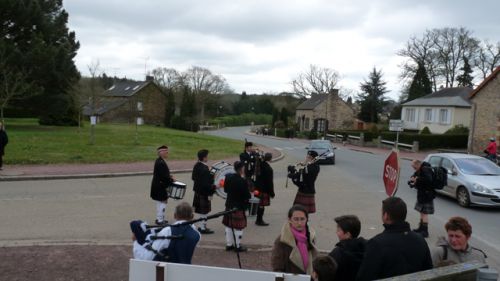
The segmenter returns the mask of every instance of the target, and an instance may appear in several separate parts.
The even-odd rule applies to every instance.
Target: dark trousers
[[[263,221],[263,217],[265,208],[263,206],[259,206],[257,212],[257,216],[256,220],[257,222],[261,222]]]

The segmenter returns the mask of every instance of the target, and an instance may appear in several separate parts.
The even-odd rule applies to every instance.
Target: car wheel
[[[459,205],[463,207],[469,207],[470,205],[470,197],[469,193],[465,187],[461,186],[460,186],[457,191],[457,200]]]

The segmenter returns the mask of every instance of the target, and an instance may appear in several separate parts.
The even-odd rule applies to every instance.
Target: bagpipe
[[[286,189],[288,186],[288,179],[291,179],[294,184],[300,188],[304,181],[304,174],[308,174],[308,166],[313,164],[319,161],[323,155],[324,155],[329,152],[327,151],[315,157],[310,161],[306,162],[299,162],[294,165],[289,165],[287,168],[287,174]]]

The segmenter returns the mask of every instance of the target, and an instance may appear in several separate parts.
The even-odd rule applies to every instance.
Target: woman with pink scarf
[[[312,266],[312,261],[317,255],[317,250],[315,246],[315,232],[312,228],[308,226],[308,214],[305,208],[300,205],[295,205],[288,211],[288,220],[282,228],[280,236],[275,241],[272,253],[272,265],[273,271],[297,274],[307,274],[311,275],[313,271]]]

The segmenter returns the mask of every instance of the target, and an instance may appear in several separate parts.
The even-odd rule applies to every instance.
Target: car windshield
[[[312,142],[311,145],[311,149],[330,149],[331,147],[330,143],[326,142]]]
[[[454,159],[458,167],[463,173],[471,175],[500,175],[500,168],[494,164],[490,160],[484,159],[467,159]]]

